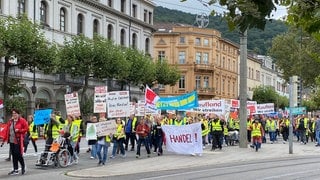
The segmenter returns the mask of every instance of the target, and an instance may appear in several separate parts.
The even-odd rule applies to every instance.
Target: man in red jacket
[[[12,112],[12,117],[7,123],[5,136],[3,140],[3,142],[8,142],[10,145],[10,149],[12,154],[13,164],[13,170],[7,174],[10,175],[17,175],[18,173],[18,162],[20,162],[21,168],[21,175],[25,174],[25,164],[23,156],[23,151],[24,145],[23,145],[25,134],[27,133],[28,129],[28,124],[26,120],[24,118],[20,117],[20,112],[16,109],[12,109],[11,114]]]

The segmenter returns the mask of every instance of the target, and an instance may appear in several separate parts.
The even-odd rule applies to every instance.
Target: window
[[[107,28],[107,38],[110,40],[114,39],[113,38],[113,27],[110,23]]]
[[[152,12],[149,12],[149,18],[148,16],[149,20],[149,24],[152,24],[152,18],[153,20]]]
[[[96,18],[93,22],[93,36],[97,35],[98,33],[99,35],[99,22]]]
[[[216,55],[216,65],[219,66],[220,66],[219,59],[219,55]]]
[[[145,52],[146,54],[150,54],[150,39],[148,38],[146,38],[145,43]]]
[[[228,59],[227,65],[227,69],[230,70],[231,70],[231,66],[230,68],[231,64],[230,59]]]
[[[260,78],[260,71],[256,70],[256,80],[258,80],[259,82]]]
[[[47,22],[47,6],[45,2],[43,1],[41,1],[40,8],[40,20],[41,24],[45,24],[46,26]]]
[[[120,8],[122,9],[120,9],[122,13],[125,13],[126,8],[125,10],[126,6],[126,1],[125,0],[121,0],[121,7]]]
[[[147,22],[147,10],[144,10],[144,22]]]
[[[225,57],[223,57],[222,60],[222,68],[225,68]]]
[[[232,64],[233,68],[233,71],[236,72],[236,65],[234,60],[233,62],[233,66]]]
[[[248,71],[248,78],[252,77],[251,76],[251,68],[249,66]]]
[[[26,11],[26,4],[25,0],[18,0],[18,16],[19,16],[23,15]],[[1,5],[0,8],[1,10]]]
[[[222,93],[224,93],[225,89],[225,79],[223,79],[222,82]]]
[[[198,52],[196,54],[196,64],[201,64],[201,54],[202,53]]]
[[[185,44],[185,37],[181,36],[183,37],[180,37],[180,41],[179,39],[180,44]]]
[[[185,87],[185,77],[183,74],[180,78],[179,83],[179,89],[184,89]]]
[[[204,76],[203,81],[203,87],[205,88],[209,88],[209,77],[208,76]]]
[[[112,7],[112,0],[108,0],[108,6],[111,7]]]
[[[158,58],[161,62],[162,61],[165,59],[165,51],[158,51]]]
[[[77,23],[77,34],[80,35],[78,34],[83,34],[84,32],[83,33],[84,27],[84,16],[82,14],[78,14]]]
[[[125,30],[123,29],[121,29],[120,38],[120,45],[125,46]]]
[[[201,85],[201,76],[196,76],[195,79],[196,77],[195,82],[196,87],[194,88],[199,89],[200,89]]]
[[[196,38],[195,41],[195,45],[200,46],[201,44],[201,39],[200,38]]]
[[[232,92],[234,96],[235,93],[235,82],[233,82],[232,85]]]
[[[66,32],[64,31],[66,31],[65,27],[66,29],[66,12],[64,8],[61,8],[60,11],[60,31]]]
[[[138,5],[134,4],[132,6],[132,15],[133,17],[137,17],[137,6]]]
[[[132,48],[136,49],[137,47],[137,35],[138,34],[134,33],[132,35]]]
[[[203,64],[209,65],[207,64],[209,64],[209,54],[207,53],[203,53]]]
[[[185,64],[186,56],[184,51],[180,51],[179,54],[179,64]]]
[[[220,79],[216,78],[216,85],[215,89],[216,87],[216,92],[220,91],[219,90],[219,80]]]
[[[228,81],[227,88],[228,93],[229,95],[231,90],[230,87],[230,81]]]
[[[204,39],[204,46],[209,46],[209,40],[208,39]]]

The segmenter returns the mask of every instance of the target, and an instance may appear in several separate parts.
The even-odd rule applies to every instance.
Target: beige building
[[[248,92],[247,90],[248,98],[252,99],[253,95],[254,88],[258,87],[258,86],[262,85],[261,80],[261,70],[262,62],[258,59],[254,57],[250,56],[248,56],[247,59],[247,69],[248,67],[247,74],[247,84]]]
[[[220,32],[216,30],[199,28],[190,26],[167,24],[159,24],[155,26],[157,30],[154,34],[153,49],[153,55],[156,59],[165,60],[170,64],[175,65],[179,70],[182,76],[175,86],[167,86],[159,85],[159,94],[162,96],[174,96],[183,94],[197,90],[200,99],[231,99],[238,98],[238,74],[239,70],[238,65],[238,55],[239,47],[234,43],[222,38]]]

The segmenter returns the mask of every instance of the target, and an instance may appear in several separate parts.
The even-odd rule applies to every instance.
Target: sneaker
[[[149,159],[150,155],[150,154],[148,154],[147,156]]]
[[[12,170],[12,171],[7,174],[9,175],[18,175],[19,174],[18,170]]]
[[[122,158],[126,158],[126,154],[124,154],[123,153]]]
[[[103,161],[102,166],[105,166],[105,163]]]
[[[92,157],[91,155],[90,159],[94,159],[93,155]]]
[[[24,175],[26,172],[25,168],[21,170],[21,175]]]
[[[256,147],[252,144],[249,146],[252,148]]]
[[[114,159],[116,157],[112,155],[112,156],[109,157],[112,159]]]
[[[101,165],[102,163],[102,161],[100,161],[99,160],[98,165]]]
[[[7,161],[11,161],[11,160],[10,156],[9,158],[4,159]]]
[[[136,158],[139,158],[140,156],[141,155],[136,155]]]

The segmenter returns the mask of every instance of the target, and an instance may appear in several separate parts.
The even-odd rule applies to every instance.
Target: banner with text
[[[98,137],[101,136],[105,136],[110,134],[114,134],[116,132],[116,128],[117,129],[115,120],[107,120],[109,121],[104,121],[96,123],[95,122],[96,130],[96,134]]]
[[[108,92],[107,95],[107,104],[108,114],[108,118],[119,117],[129,117],[130,115],[130,108],[129,95],[129,91],[115,91],[111,92]]]
[[[99,87],[95,87],[94,100],[94,113],[104,113],[106,112],[107,102],[106,103],[107,96],[106,98],[107,94],[107,86],[101,86]]]
[[[35,110],[34,115],[34,123],[35,125],[39,125],[48,124],[50,120],[52,112],[52,109],[38,109],[40,110]]]
[[[223,100],[200,100],[199,102],[199,106],[195,108],[193,108],[193,111],[199,113],[213,113],[219,115],[225,115],[225,101]]]
[[[263,104],[257,104],[256,107],[256,113],[254,114],[265,114],[274,113],[274,103],[267,103]]]
[[[75,93],[67,94],[64,95],[65,99],[66,108],[67,114],[68,115],[80,116],[81,115],[79,101],[78,97],[78,93],[77,92],[73,92]]]
[[[193,92],[186,94],[178,96],[168,97],[160,97],[160,98],[156,103],[156,107],[157,109],[166,110],[187,110],[196,107],[198,107],[198,96],[196,91],[193,91]]]
[[[164,125],[162,126],[162,130],[164,131],[166,138],[166,147],[168,151],[177,153],[178,154],[187,154],[202,153],[203,151],[202,144],[201,127],[201,123],[195,123],[193,124],[181,126],[169,125]]]

